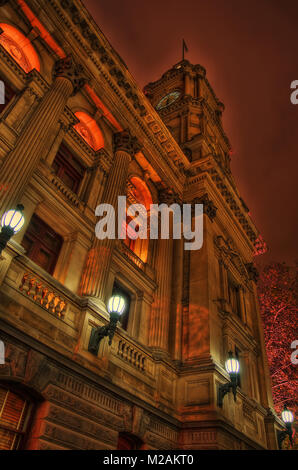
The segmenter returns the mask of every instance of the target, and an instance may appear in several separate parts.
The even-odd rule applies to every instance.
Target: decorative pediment
[[[246,282],[251,279],[248,272],[247,268],[248,264],[245,264],[234,243],[232,239],[230,238],[225,239],[223,236],[215,236],[214,241],[215,245],[219,251],[221,259],[226,266],[230,263],[234,266],[239,273],[241,277],[245,279]]]

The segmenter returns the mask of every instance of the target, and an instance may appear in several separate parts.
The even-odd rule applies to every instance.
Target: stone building
[[[5,363],[0,366],[0,449],[274,449],[280,421],[274,414],[257,299],[253,256],[258,233],[238,192],[230,168],[230,144],[220,121],[224,107],[217,98],[206,77],[206,69],[183,60],[141,91],[121,59],[79,0],[1,0],[0,5],[0,78],[5,86],[5,103],[0,106],[0,215],[20,202],[25,208],[25,226],[8,244],[0,259],[0,337],[5,347]],[[95,208],[102,202],[116,205],[118,195],[126,195],[128,201],[143,204],[148,210],[152,203],[204,203],[204,241],[201,250],[185,251],[183,239],[99,240],[95,235]],[[91,331],[109,322],[106,302],[115,290],[126,298],[126,309],[110,346],[106,337],[100,342],[97,356],[88,351]],[[217,398],[219,386],[230,381],[224,366],[229,350],[239,358],[241,370],[236,399],[229,392],[219,408]]]

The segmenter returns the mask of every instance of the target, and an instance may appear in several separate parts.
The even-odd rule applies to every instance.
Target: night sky
[[[298,0],[124,0],[83,0],[85,5],[111,43],[124,60],[140,87],[159,78],[165,71],[181,60],[181,42],[184,37],[190,52],[185,57],[193,63],[199,63],[207,69],[207,76],[218,98],[225,103],[226,108],[223,119],[224,127],[233,147],[232,169],[240,194],[250,209],[252,217],[268,245],[269,253],[259,257],[262,263],[272,261],[285,261],[292,264],[298,258],[296,249],[298,226],[296,213],[297,191],[297,148],[298,106],[290,103],[290,85],[293,80],[298,80]]]

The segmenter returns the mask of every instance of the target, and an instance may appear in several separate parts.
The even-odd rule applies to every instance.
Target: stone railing
[[[139,371],[145,374],[148,378],[152,378],[153,374],[154,364],[152,357],[141,347],[140,347],[133,341],[128,339],[121,335],[113,348],[114,354]]]
[[[144,271],[145,269],[145,263],[131,250],[124,244],[126,243],[120,242],[118,246],[119,251],[127,258],[131,261],[140,269]]]
[[[118,348],[117,355],[134,366],[141,371],[145,372],[146,368],[146,356],[142,354],[142,352],[138,350],[132,345],[121,339],[118,344]]]
[[[60,296],[57,292],[53,291],[52,288],[39,279],[33,274],[29,272],[24,272],[19,288],[20,291],[25,294],[42,307],[60,318],[64,318],[66,310],[67,304],[66,300]]]

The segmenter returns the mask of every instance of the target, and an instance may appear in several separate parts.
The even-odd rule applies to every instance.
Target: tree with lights
[[[291,343],[298,339],[298,307],[297,303],[298,283],[298,265],[292,266],[288,266],[284,263],[274,263],[267,266],[261,271],[258,286],[259,299],[262,319],[264,326],[265,341],[272,382],[273,398],[276,411],[280,414],[285,403],[297,416],[298,407],[297,394],[297,366],[291,362],[291,355],[294,351],[291,348]]]

